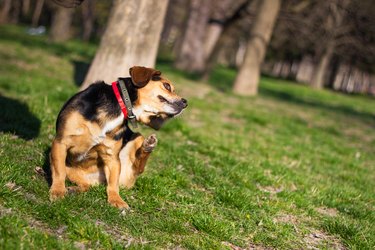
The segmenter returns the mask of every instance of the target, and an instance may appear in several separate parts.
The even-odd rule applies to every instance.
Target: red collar
[[[125,120],[128,119],[128,112],[125,104],[124,101],[123,101],[118,88],[117,84],[118,82],[116,81],[112,83],[112,88],[116,97],[117,100],[124,115],[124,118]]]

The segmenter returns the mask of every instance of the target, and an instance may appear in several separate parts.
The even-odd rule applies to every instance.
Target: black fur
[[[111,85],[109,85],[104,82],[96,82],[91,85],[86,89],[76,94],[67,101],[62,108],[58,116],[56,123],[56,131],[62,130],[65,123],[65,116],[69,113],[73,111],[77,111],[88,121],[100,123],[98,119],[99,110],[106,113],[109,118],[114,118],[119,116],[122,112],[114,93]],[[130,78],[122,78],[124,81],[130,97],[132,103],[136,102],[137,96],[137,90],[133,84]],[[121,135],[117,135],[116,138],[121,137]]]

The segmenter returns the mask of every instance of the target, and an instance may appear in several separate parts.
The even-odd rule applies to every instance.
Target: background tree
[[[243,10],[245,10],[251,1],[249,0],[222,0],[220,1],[215,1],[213,4],[211,16],[209,20],[206,34],[204,48],[205,46],[205,57],[209,58],[217,42],[225,27],[229,25],[235,21],[240,17]]]
[[[94,21],[95,19],[94,14],[95,10],[94,9],[95,5],[94,0],[89,0],[91,1],[85,1],[82,5],[82,9],[81,7],[82,12],[83,30],[82,38],[84,41],[88,41],[90,38],[92,34],[94,27]]]
[[[30,10],[30,2],[32,1],[28,0],[23,0],[22,3],[22,13],[24,16],[28,15],[28,14]]]
[[[94,59],[86,76],[82,89],[86,88],[90,84],[98,80],[103,80],[109,82],[115,80],[120,76],[128,75],[128,69],[135,65],[141,65],[154,68],[161,31],[167,7],[168,0],[131,0],[127,1],[115,0],[111,12],[107,27],[103,35],[101,42]]]
[[[184,31],[182,40],[174,65],[176,68],[192,73],[202,73],[204,69],[205,65],[205,52],[204,47],[207,25],[210,14],[211,0],[190,0],[190,10],[189,14]]]
[[[44,0],[36,0],[35,8],[32,16],[32,26],[35,27],[39,24],[40,16],[41,15],[44,4]]]
[[[2,4],[0,12],[0,24],[2,24],[8,22],[11,8],[12,6],[12,0],[6,0],[2,1]]]
[[[56,6],[53,14],[49,37],[51,41],[58,42],[62,42],[67,40],[71,38],[72,35],[71,26],[73,19],[74,9],[72,8],[68,8],[57,6]]]
[[[265,55],[268,43],[271,37],[274,25],[280,8],[281,0],[261,0],[259,3],[256,17],[250,31],[250,36],[247,44],[244,61],[236,77],[233,89],[235,93],[243,95],[253,95],[257,94],[258,84],[260,76],[261,65]]]
[[[318,89],[323,88],[326,72],[335,50],[337,38],[343,34],[347,28],[342,26],[343,21],[345,17],[345,12],[347,7],[350,2],[349,0],[337,0],[335,1],[329,1],[328,12],[323,27],[324,31],[322,35],[323,40],[321,44],[316,47],[319,50],[318,55],[318,60],[317,64],[313,73],[313,77],[311,83],[313,87]]]

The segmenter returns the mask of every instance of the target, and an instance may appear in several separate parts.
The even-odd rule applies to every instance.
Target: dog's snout
[[[181,105],[184,109],[185,108],[188,106],[188,101],[186,99],[182,98],[181,99]]]

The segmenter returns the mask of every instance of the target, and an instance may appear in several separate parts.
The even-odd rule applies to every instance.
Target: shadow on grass
[[[269,97],[283,101],[295,104],[300,105],[311,107],[327,111],[338,113],[356,118],[370,124],[375,127],[375,116],[371,113],[358,111],[349,106],[341,105],[335,105],[329,104],[325,102],[320,102],[316,100],[309,100],[305,98],[297,96],[295,93],[289,93],[284,91],[261,87],[259,92],[261,95]]]
[[[0,131],[7,133],[13,133],[22,138],[28,140],[32,139],[38,136],[40,129],[41,121],[30,112],[27,105],[16,100],[0,95]]]
[[[222,92],[231,92],[232,90],[233,84],[235,80],[236,74],[236,70],[222,67],[223,66],[218,66],[213,70],[209,78],[208,83],[208,84]]]
[[[74,81],[76,85],[76,86],[80,87],[82,84],[89,69],[90,65],[89,63],[83,61],[79,61],[73,60],[72,63],[74,67]]]
[[[52,185],[52,175],[50,165],[50,161],[49,156],[51,151],[51,147],[48,147],[44,152],[44,158],[43,169],[45,174],[44,177],[47,182],[49,187]]]
[[[90,58],[94,55],[83,45],[76,46],[74,43],[70,43],[68,46],[67,43],[55,43],[48,41],[47,36],[33,36],[26,34],[26,33],[23,27],[11,26],[2,26],[0,29],[1,36],[1,40],[13,42],[16,41],[20,43],[25,47],[43,49],[53,53],[58,56],[65,56],[70,55],[74,53],[86,58]]]

